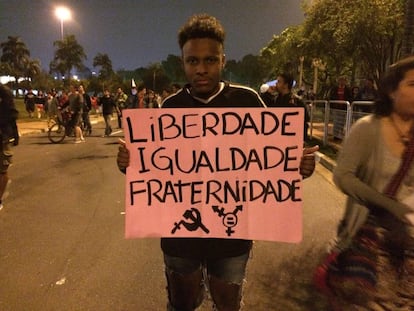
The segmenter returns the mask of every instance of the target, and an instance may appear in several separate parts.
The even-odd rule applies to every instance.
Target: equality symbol
[[[226,232],[228,236],[232,236],[230,235],[235,232],[232,228],[236,226],[238,222],[238,218],[237,215],[238,211],[242,211],[243,206],[238,204],[233,212],[226,213],[224,212],[224,208],[220,208],[216,205],[215,205],[213,206],[212,207],[213,211],[219,215],[217,216],[223,217],[222,221],[224,226],[228,228],[227,229]]]
[[[198,229],[199,228],[201,228],[204,232],[209,233],[209,232],[208,228],[204,226],[204,225],[201,221],[201,215],[199,211],[195,208],[191,208],[191,209],[185,211],[183,215],[184,218],[192,221],[188,222],[187,222],[183,220],[174,223],[174,227],[171,232],[173,235],[176,231],[181,229],[181,225],[182,225],[189,231],[194,231]]]

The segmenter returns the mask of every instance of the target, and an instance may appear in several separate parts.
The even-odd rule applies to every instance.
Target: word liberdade
[[[264,202],[302,201],[296,194],[301,179],[285,180],[283,176],[274,176],[274,179],[263,180],[256,174],[253,179],[240,179],[233,176],[249,176],[249,173],[237,175],[238,172],[259,172],[278,169],[287,172],[298,171],[298,156],[299,148],[297,144],[280,148],[275,145],[281,136],[295,136],[302,131],[297,128],[304,121],[298,121],[299,112],[294,110],[278,115],[271,111],[262,109],[259,114],[253,114],[246,108],[244,115],[226,110],[202,113],[186,113],[176,114],[172,112],[161,113],[156,117],[150,117],[146,123],[141,120],[136,121],[147,125],[145,128],[140,127],[140,131],[135,133],[131,118],[126,119],[130,141],[136,149],[136,159],[130,158],[137,166],[139,179],[130,182],[130,202],[133,206],[137,196],[140,203],[144,198],[148,206],[157,203],[180,203],[199,204],[251,202],[258,200]],[[241,137],[246,137],[250,140],[260,140],[260,147],[234,146],[232,142]],[[201,150],[200,140],[205,140],[209,142],[207,150]],[[225,180],[216,180],[217,174],[226,174]],[[159,179],[160,173],[168,177],[163,181]]]

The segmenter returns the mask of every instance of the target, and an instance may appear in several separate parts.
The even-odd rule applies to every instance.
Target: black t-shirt
[[[252,240],[214,238],[161,238],[161,247],[164,253],[171,256],[200,259],[215,259],[239,256],[249,251],[252,246]],[[222,82],[219,92],[206,100],[196,98],[191,95],[189,85],[187,85],[177,93],[172,96],[167,98],[162,104],[162,108],[198,108],[233,107],[263,107],[265,106],[259,95],[252,89],[245,87]]]

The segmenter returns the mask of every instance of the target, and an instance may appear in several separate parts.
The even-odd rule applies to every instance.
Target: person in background
[[[28,92],[27,93],[24,98],[24,102],[26,110],[27,111],[30,118],[33,118],[33,114],[35,110],[36,99],[36,95],[33,92],[32,88],[29,88]]]
[[[347,79],[344,75],[338,78],[338,84],[331,88],[329,96],[329,100],[342,101],[345,103],[330,103],[330,114],[332,115],[333,123],[333,132],[334,138],[339,139],[343,139],[345,135],[345,129],[346,117],[347,105],[345,102],[351,103],[353,100],[352,92],[351,88],[347,84]]]
[[[112,133],[111,120],[113,113],[114,109],[116,109],[116,104],[108,89],[105,89],[104,92],[103,96],[99,99],[98,103],[102,108],[102,113],[104,118],[105,124],[105,131],[103,137],[108,137]]]
[[[84,101],[83,96],[79,94],[78,87],[72,84],[70,87],[70,92],[68,96],[68,104],[71,115],[70,126],[74,129],[75,135],[75,139],[74,143],[78,143],[85,142],[81,127],[82,120],[83,102]]]
[[[375,101],[378,96],[378,92],[376,88],[375,87],[374,80],[371,78],[366,78],[364,82],[364,86],[360,89],[357,95],[355,100],[360,101],[368,101],[372,102]],[[373,111],[373,106],[369,105],[358,105],[355,109],[355,110],[367,113],[372,113]]]
[[[126,108],[126,102],[128,98],[128,97],[123,91],[121,87],[118,87],[117,92],[114,99],[116,104],[117,118],[118,124],[118,128],[122,128],[122,110]]]
[[[373,101],[377,99],[378,93],[377,89],[375,88],[374,81],[372,78],[366,78],[364,82],[364,86],[360,89],[356,97],[356,100],[361,101]]]
[[[308,141],[309,137],[308,132],[310,117],[307,109],[303,102],[299,96],[293,93],[292,89],[294,84],[294,79],[290,74],[282,73],[277,77],[276,90],[278,94],[276,98],[272,104],[268,105],[270,107],[299,107],[303,108],[304,112],[304,134],[303,132],[304,141]]]
[[[86,93],[83,85],[79,85],[79,93],[83,98],[82,117],[84,128],[85,133],[87,133],[87,135],[91,135],[92,131],[92,126],[89,115],[92,108],[92,104],[90,96]]]
[[[352,101],[352,92],[350,88],[347,84],[347,78],[344,76],[342,76],[338,78],[338,84],[331,89],[330,92],[329,99],[331,100]]]
[[[271,89],[269,85],[267,84],[262,84],[260,87],[260,96],[266,105],[266,106],[270,107],[270,106],[274,105],[275,96],[271,93]]]
[[[314,278],[315,285],[329,296],[336,305],[337,310],[384,310],[414,310],[414,122],[414,56],[400,60],[390,67],[381,80],[378,96],[374,108],[374,113],[358,120],[353,126],[342,147],[334,174],[334,181],[340,190],[347,195],[346,210],[345,215],[339,226],[335,243],[325,261],[316,271]],[[344,255],[354,251],[354,241],[364,241],[358,244],[359,250],[367,254],[369,259],[363,261],[363,268],[351,266],[350,271],[360,278],[362,286],[352,290],[347,280],[350,274],[344,275],[340,264]],[[354,255],[355,264],[359,259]]]
[[[138,101],[137,105],[139,105],[135,108],[143,109],[141,108],[145,108],[145,96],[147,92],[147,91],[146,87],[142,84],[140,84],[139,86],[138,84],[137,91]]]
[[[147,108],[159,108],[158,102],[154,91],[148,88],[147,95],[144,100],[145,100],[144,107]]]
[[[166,87],[162,90],[161,96],[161,100],[160,107],[161,105],[161,104],[165,99],[166,98],[172,94],[172,87],[168,87],[170,86]]]
[[[0,137],[1,141],[0,150],[0,210],[4,208],[3,202],[7,196],[7,188],[10,183],[8,172],[9,166],[11,166],[13,154],[12,149],[12,144],[17,145],[19,141],[16,122],[18,116],[18,112],[15,106],[12,93],[10,89],[4,85],[0,84]]]
[[[134,80],[132,80],[131,92],[128,96],[125,104],[125,108],[128,109],[133,109],[138,107],[138,92],[136,84]]]
[[[215,306],[215,310],[235,311],[240,310],[242,297],[242,287],[252,244],[250,240],[206,238],[161,238],[161,247],[164,255],[165,271],[167,282],[168,300],[167,310],[196,310],[203,300],[204,294],[204,283],[208,283],[208,287]],[[162,108],[207,108],[216,109],[222,107],[265,107],[258,93],[249,88],[222,81],[221,78],[225,63],[224,46],[224,30],[218,19],[205,14],[192,16],[179,31],[178,40],[181,51],[184,69],[188,84],[173,95],[166,98],[162,104]],[[317,146],[312,149],[305,149],[300,168],[301,174],[305,177],[312,175],[315,165],[315,161],[313,153],[317,150]],[[117,157],[117,165],[123,173],[129,165],[129,151],[121,141]],[[207,275],[203,274],[204,268]]]
[[[41,89],[40,89],[36,98],[35,104],[36,108],[37,116],[38,119],[41,119],[45,111],[45,107],[47,103],[47,98]]]
[[[53,121],[51,120],[56,120],[56,119],[58,116],[58,108],[59,106],[58,101],[58,97],[57,93],[55,89],[53,89],[49,92],[48,96],[47,107],[47,118],[48,126],[52,126],[51,125]]]
[[[358,95],[359,97],[360,89],[358,86],[354,86],[351,88],[352,96],[352,101],[356,101],[359,100]]]
[[[174,83],[171,85],[172,93],[176,93],[182,88],[180,84],[176,83]]]

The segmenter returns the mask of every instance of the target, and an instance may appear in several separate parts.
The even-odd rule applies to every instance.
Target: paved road
[[[103,124],[95,124],[94,136],[88,138],[85,144],[74,144],[67,140],[62,144],[50,144],[43,132],[22,136],[21,145],[15,148],[15,164],[9,171],[13,179],[9,198],[0,214],[0,311],[50,310],[123,310],[156,311],[165,309],[166,297],[162,262],[158,239],[125,240],[123,236],[124,224],[124,176],[118,172],[115,163],[117,137],[120,133],[108,138],[102,138]],[[304,237],[302,243],[296,244],[265,242],[255,242],[247,277],[248,281],[245,288],[245,310],[263,311],[274,310],[324,310],[325,306],[310,285],[310,276],[327,242],[333,235],[336,224],[342,213],[343,197],[330,181],[330,172],[319,164],[313,177],[304,181]],[[202,306],[201,311],[211,310],[208,299]]]

